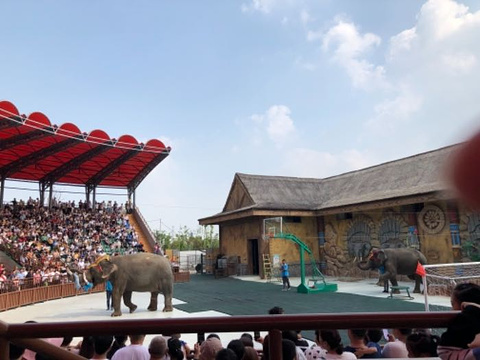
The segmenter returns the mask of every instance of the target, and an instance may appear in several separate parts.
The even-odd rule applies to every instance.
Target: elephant
[[[95,263],[91,265],[79,275],[80,285],[93,284],[93,287],[109,280],[113,286],[113,291],[112,295],[114,312],[110,316],[121,316],[121,297],[132,314],[136,310],[137,306],[131,302],[132,292],[151,292],[150,303],[148,307],[148,311],[156,311],[158,294],[163,292],[165,305],[163,311],[168,312],[173,311],[172,303],[173,289],[173,275],[170,262],[166,258],[161,255],[146,253],[138,253],[134,254],[117,256],[112,257],[105,255],[97,259]]]
[[[416,272],[418,263],[423,265],[427,263],[426,257],[418,250],[410,248],[386,248],[388,249],[374,250],[367,261],[360,262],[356,263],[358,267],[363,270],[377,270],[380,266],[384,265],[385,272],[380,276],[380,280],[388,282],[390,279],[392,286],[399,286],[396,277],[398,275],[407,275],[410,279],[415,280],[415,284],[414,293],[420,293],[420,287],[421,277]]]

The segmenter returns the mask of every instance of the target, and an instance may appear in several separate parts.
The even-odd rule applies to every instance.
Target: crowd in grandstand
[[[37,286],[48,284],[60,283],[67,280],[66,265],[81,270],[91,263],[100,255],[113,253],[120,254],[127,254],[143,251],[134,228],[130,225],[127,212],[129,208],[111,201],[97,203],[95,209],[89,208],[86,202],[79,201],[77,205],[75,201],[61,202],[54,199],[51,207],[40,206],[38,199],[29,198],[27,202],[14,200],[0,209],[0,249],[9,255],[20,266],[8,271],[0,263],[0,291],[18,290],[26,286]]]

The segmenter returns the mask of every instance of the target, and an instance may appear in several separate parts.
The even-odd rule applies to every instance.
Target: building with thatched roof
[[[475,249],[480,237],[480,221],[478,215],[470,212],[454,200],[454,194],[445,178],[446,164],[457,146],[451,146],[323,179],[236,174],[222,212],[199,220],[201,225],[219,224],[220,252],[227,256],[237,256],[249,274],[263,274],[262,260],[264,255],[277,259],[286,258],[291,263],[299,262],[299,251],[295,243],[270,237],[269,226],[265,224],[265,219],[282,217],[282,231],[294,234],[304,242],[312,252],[326,274],[341,276],[355,276],[359,271],[353,261],[367,255],[371,248],[404,247],[417,247],[426,255],[429,263],[459,262],[473,256],[462,248],[462,244],[469,242],[468,250]]]

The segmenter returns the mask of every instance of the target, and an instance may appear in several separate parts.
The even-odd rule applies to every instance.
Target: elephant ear
[[[102,274],[103,272],[102,278],[105,279],[109,278],[109,276],[119,269],[118,268],[117,265],[114,264],[108,261],[107,264],[104,264],[103,270]]]
[[[385,252],[386,251],[380,250],[378,251],[377,251],[375,255],[378,260],[383,264],[387,259],[387,256]]]

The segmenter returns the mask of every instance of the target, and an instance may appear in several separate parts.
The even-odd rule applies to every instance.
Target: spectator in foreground
[[[412,329],[402,328],[398,329],[393,329],[391,334],[389,334],[389,341],[384,347],[381,355],[385,358],[404,358],[408,357],[408,351],[406,347],[406,340],[408,336],[412,333]]]
[[[225,349],[221,349],[217,354],[216,353],[215,360],[238,360],[238,358],[233,350],[227,348],[223,348]]]
[[[91,360],[96,359],[94,360],[101,359],[107,359],[107,354],[112,345],[114,339],[113,336],[95,336],[93,337],[94,349],[94,355]]]
[[[122,348],[118,350],[114,355],[111,360],[150,360],[150,355],[147,348],[143,344],[145,339],[145,335],[129,335],[130,345]]]
[[[406,345],[408,353],[408,357],[412,358],[431,357],[438,357],[437,350],[438,343],[440,338],[435,335],[424,333],[413,333],[407,337],[406,341]]]
[[[318,330],[315,332],[316,336],[316,341],[318,345],[322,348],[326,350],[326,352],[324,356],[326,360],[353,360],[357,359],[353,353],[349,352],[344,352],[344,348],[342,342],[341,337],[338,330]]]
[[[148,351],[150,355],[149,359],[152,360],[163,360],[166,358],[168,351],[167,343],[166,339],[162,336],[155,336],[151,341],[148,348]],[[183,357],[183,352],[182,355]]]
[[[221,342],[217,337],[210,335],[200,346],[197,342],[195,345],[194,360],[215,360],[215,356],[223,347]]]
[[[259,360],[259,357],[257,352],[254,348],[249,346],[245,346],[245,350],[244,355],[241,360]]]

